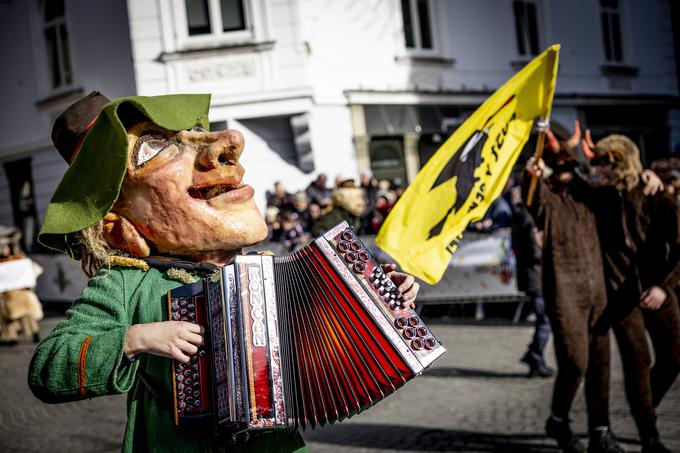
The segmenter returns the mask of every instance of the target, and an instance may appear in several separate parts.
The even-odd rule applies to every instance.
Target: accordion
[[[303,248],[284,256],[251,255],[239,256],[209,278],[170,291],[167,300],[170,319],[199,323],[206,328],[204,344],[188,363],[173,362],[174,423],[182,425],[209,418],[218,432],[231,432],[314,427],[343,420],[373,405],[422,372],[446,351],[412,309],[401,308],[402,295],[345,221]]]

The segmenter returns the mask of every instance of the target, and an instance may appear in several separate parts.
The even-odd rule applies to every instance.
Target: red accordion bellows
[[[371,406],[420,373],[445,351],[414,312],[399,306],[403,297],[344,221],[303,249],[282,257],[260,256],[241,256],[221,270],[219,279],[209,279],[171,291],[168,298],[170,317],[204,324],[209,334],[205,346],[187,365],[174,363],[175,413],[177,423],[210,416],[218,429],[232,431],[314,426],[343,420]]]

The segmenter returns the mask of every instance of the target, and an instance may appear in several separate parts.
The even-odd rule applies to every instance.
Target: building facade
[[[671,0],[474,0],[332,0],[99,0],[0,0],[0,56],[5,63],[0,90],[6,103],[0,113],[0,223],[20,226],[26,233],[26,246],[30,249],[50,196],[67,166],[51,147],[50,132],[54,117],[77,98],[97,89],[109,97],[179,93],[212,93],[210,114],[213,130],[228,127],[243,131],[247,145],[242,158],[248,182],[256,188],[257,203],[264,209],[265,191],[280,179],[290,191],[303,189],[319,172],[351,178],[368,169],[380,178],[409,182],[441,143],[487,96],[551,43],[561,43],[560,66],[552,122],[568,129],[577,118],[598,137],[614,132],[627,134],[637,141],[647,162],[680,150],[680,119],[676,48],[679,33],[672,26],[679,13]]]

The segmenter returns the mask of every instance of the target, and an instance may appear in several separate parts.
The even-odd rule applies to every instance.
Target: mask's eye
[[[189,131],[194,132],[206,132],[206,130],[199,124],[197,124]]]
[[[153,158],[161,151],[167,147],[169,143],[167,139],[163,137],[149,134],[147,134],[140,137],[137,142],[134,154],[134,158],[133,161],[136,168],[140,167]]]

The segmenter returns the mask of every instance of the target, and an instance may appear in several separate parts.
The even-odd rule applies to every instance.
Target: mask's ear
[[[125,218],[113,212],[108,212],[103,220],[103,234],[106,241],[113,247],[137,257],[147,257],[150,253],[150,248],[146,241],[138,232],[134,226]]]

